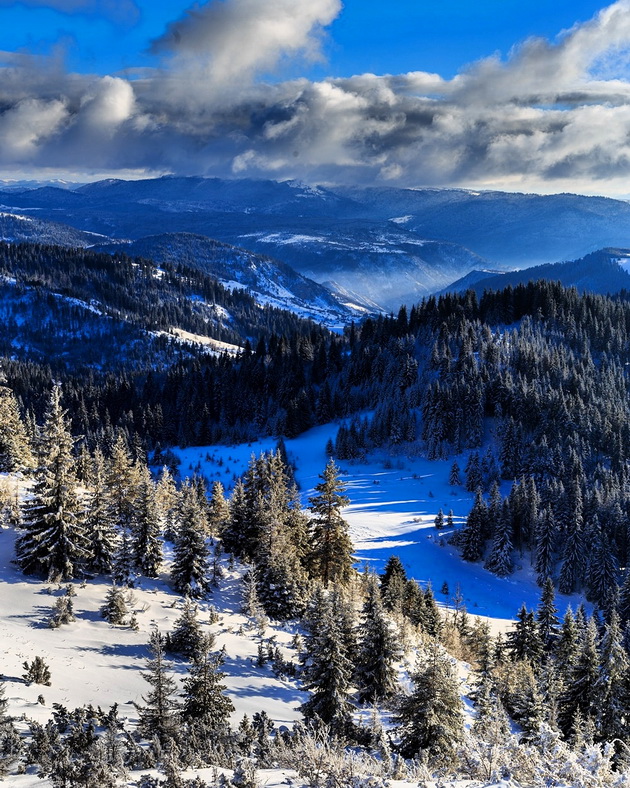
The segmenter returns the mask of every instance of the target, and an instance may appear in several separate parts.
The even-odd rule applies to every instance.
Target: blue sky
[[[51,178],[143,177],[168,173],[305,180],[309,182],[407,186],[461,186],[469,188],[627,195],[630,178],[630,0],[554,2],[547,0],[414,0],[345,0],[210,0],[189,6],[180,0],[0,0],[0,176]]]
[[[514,44],[529,36],[552,38],[560,31],[588,19],[602,7],[602,3],[589,0],[554,2],[547,0],[483,0],[477,3],[470,0],[394,0],[390,2],[371,0],[345,0],[342,12],[330,26],[323,48],[325,62],[316,67],[297,64],[290,69],[292,75],[301,73],[313,78],[332,76],[349,76],[366,72],[393,74],[419,70],[434,71],[450,78],[468,63],[498,52],[506,55]],[[155,65],[157,59],[148,53],[149,42],[162,34],[168,24],[181,16],[191,4],[177,0],[124,0],[105,2],[94,0],[33,0],[26,4],[0,0],[0,50],[45,53],[60,45],[66,54],[68,67],[74,71],[112,75],[128,68]],[[65,13],[58,9],[64,7],[70,10]]]

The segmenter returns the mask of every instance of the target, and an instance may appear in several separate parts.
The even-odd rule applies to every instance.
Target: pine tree
[[[208,572],[209,568],[209,552],[206,542],[205,534],[207,530],[206,521],[202,511],[195,491],[189,485],[185,485],[181,492],[181,504],[180,525],[177,540],[174,551],[174,558],[171,569],[171,576],[175,589],[182,594],[195,598],[200,598],[208,592],[209,588]]]
[[[220,671],[224,661],[222,652],[212,653],[213,637],[202,637],[187,676],[183,683],[183,700],[182,716],[185,721],[198,725],[203,725],[209,732],[225,731],[229,726],[230,715],[234,710],[233,702],[225,695],[225,687],[221,682],[226,675]]]
[[[434,525],[436,529],[443,529],[445,524],[443,510],[440,508],[436,516],[434,521]]]
[[[448,481],[449,485],[454,486],[460,486],[461,484],[460,469],[458,464],[455,460],[451,467]]]
[[[98,574],[111,572],[116,554],[118,540],[112,519],[108,492],[105,476],[105,462],[102,452],[97,447],[92,461],[86,518],[86,526],[90,544],[90,570]]]
[[[210,534],[214,536],[221,535],[230,517],[230,513],[228,504],[225,498],[224,489],[220,481],[215,481],[212,486],[211,495],[208,508],[208,525]]]
[[[628,677],[630,673],[630,658],[622,645],[622,634],[617,613],[613,611],[609,622],[606,626],[601,642],[601,662],[595,686],[596,706],[597,713],[595,720],[598,739],[603,742],[618,740],[625,741],[630,731],[630,722],[628,715],[630,697],[628,693]]]
[[[150,684],[151,690],[142,699],[146,705],[142,706],[134,703],[139,714],[138,729],[145,738],[150,739],[156,736],[163,746],[168,740],[176,737],[179,719],[179,705],[174,698],[176,687],[175,680],[167,674],[171,666],[165,659],[163,638],[156,628],[151,634],[150,643],[151,657],[146,661],[147,672],[142,674],[144,679]]]
[[[162,470],[156,489],[156,499],[161,526],[164,537],[167,541],[174,542],[176,539],[176,535],[178,524],[178,518],[179,496],[172,476],[166,465]]]
[[[121,625],[125,623],[129,612],[126,602],[123,590],[114,583],[108,591],[105,602],[101,609],[101,616],[109,623],[115,625]]]
[[[560,592],[564,594],[571,594],[578,588],[583,578],[585,562],[583,523],[583,507],[581,490],[578,482],[574,480],[568,498],[568,505],[572,513],[572,518],[565,537],[562,566],[560,571],[558,587]]]
[[[20,413],[17,401],[12,391],[4,386],[0,386],[0,472],[10,472],[28,471],[34,468],[35,463],[31,449],[29,437]]]
[[[306,656],[302,676],[304,688],[312,693],[310,697],[300,708],[306,720],[320,721],[329,727],[332,734],[344,738],[350,731],[352,706],[349,700],[352,666],[346,655],[337,618],[329,602],[324,596],[319,596],[320,608],[317,612],[317,630],[310,628],[310,636],[306,644]],[[311,628],[314,621],[311,617]]]
[[[596,623],[591,616],[583,634],[575,664],[567,679],[567,685],[560,698],[559,711],[559,720],[560,726],[565,736],[569,735],[573,729],[574,721],[578,712],[584,720],[594,721],[597,716],[597,688],[600,671],[600,659],[598,647],[598,635]]]
[[[135,567],[146,577],[157,577],[162,563],[162,542],[160,536],[160,529],[159,514],[155,487],[149,469],[145,464],[138,469],[138,480],[135,521],[132,530],[132,550]]]
[[[523,604],[518,613],[517,620],[513,630],[508,632],[506,648],[510,655],[513,661],[517,661],[524,660],[536,665],[540,660],[542,653],[543,646],[533,612],[527,610],[526,606]]]
[[[396,719],[398,726],[397,730],[400,740],[399,748],[402,755],[408,758],[415,757],[425,752],[436,762],[447,765],[453,761],[457,747],[463,736],[463,722],[462,705],[457,682],[450,660],[438,643],[434,641],[419,655],[415,670],[412,675],[413,689],[411,694],[401,700]]]
[[[560,630],[559,635],[554,647],[554,655],[560,676],[569,676],[571,671],[576,664],[580,649],[580,634],[570,605],[566,611]]]
[[[16,541],[16,556],[21,569],[25,574],[45,574],[49,580],[54,582],[71,579],[81,572],[90,557],[82,506],[76,490],[77,484],[73,471],[74,460],[72,454],[73,442],[60,401],[61,392],[59,386],[55,386],[51,395],[42,434],[42,461],[36,472],[32,498],[24,505],[24,532]]]
[[[537,613],[538,628],[544,649],[547,651],[553,650],[555,642],[558,638],[559,624],[559,620],[557,616],[557,608],[555,604],[555,593],[552,580],[548,576],[543,587],[540,603]]]
[[[541,514],[536,527],[536,550],[535,567],[537,574],[537,582],[542,587],[550,576],[552,571],[554,549],[556,534],[556,526],[554,520],[552,511],[549,509],[544,509]]]
[[[611,612],[616,602],[617,583],[615,562],[611,545],[607,540],[603,529],[595,517],[595,522],[593,526],[594,538],[594,548],[589,566],[587,579],[588,597],[591,601],[595,601],[607,616]]]
[[[508,504],[505,501],[498,518],[494,519],[494,532],[491,551],[485,563],[485,568],[500,577],[505,577],[512,573],[513,569],[513,562],[512,558],[513,548],[511,537],[512,527]]]
[[[365,702],[382,701],[393,696],[397,687],[397,675],[395,664],[401,655],[397,637],[383,607],[376,577],[371,575],[368,580],[365,602],[363,608],[359,630],[359,651],[356,671],[360,690],[360,701]]]
[[[309,499],[310,509],[314,516],[310,562],[313,574],[322,580],[327,587],[331,583],[347,583],[352,575],[352,554],[353,546],[348,534],[348,526],[341,516],[340,509],[348,505],[349,501],[344,495],[346,484],[339,479],[339,470],[331,458],[320,477],[322,481],[314,487],[316,494]]]
[[[488,511],[482,494],[481,489],[477,489],[474,503],[462,533],[462,556],[464,560],[473,562],[480,560],[483,554],[484,546],[484,539],[483,535],[487,527]]]
[[[169,634],[166,643],[167,650],[181,655],[187,658],[191,658],[195,656],[201,647],[203,640],[203,636],[200,624],[197,617],[197,606],[192,603],[190,599],[186,598],[184,604],[181,614],[178,619],[174,622],[174,628]]]

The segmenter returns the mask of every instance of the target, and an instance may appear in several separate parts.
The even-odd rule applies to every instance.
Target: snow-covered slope
[[[290,310],[305,317],[309,317],[329,325],[345,324],[366,310],[364,304],[354,304],[351,298],[338,298],[326,288],[301,275],[285,263],[199,235],[187,233],[166,233],[139,239],[123,246],[126,254],[148,258],[158,263],[181,263],[211,275],[228,287],[245,287],[259,303]],[[104,251],[120,251],[120,244],[99,247]]]
[[[5,206],[0,206],[0,241],[17,242],[29,241],[46,244],[83,248],[92,246],[105,240],[103,236],[99,234],[77,230],[70,226],[50,221],[45,221],[35,217],[14,213],[7,211]]]

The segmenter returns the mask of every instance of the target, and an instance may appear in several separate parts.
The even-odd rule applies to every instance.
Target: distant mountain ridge
[[[617,200],[568,194],[546,195],[469,191],[461,189],[404,189],[384,187],[319,187],[295,181],[246,180],[171,176],[135,181],[108,179],[71,190],[53,187],[0,191],[0,200],[10,211],[70,225],[80,232],[96,232],[115,239],[139,239],[169,232],[204,236],[285,262],[304,276],[321,283],[334,281],[341,290],[391,310],[443,289],[474,270],[519,268],[581,258],[601,248],[630,248],[630,204]]]
[[[474,271],[447,287],[442,292],[462,292],[472,288],[479,296],[486,290],[499,290],[504,288],[542,279],[558,281],[566,287],[576,287],[581,293],[586,291],[602,294],[612,294],[624,290],[630,290],[630,249],[609,249],[599,250],[577,260],[536,266],[517,271],[495,274],[478,271]]]

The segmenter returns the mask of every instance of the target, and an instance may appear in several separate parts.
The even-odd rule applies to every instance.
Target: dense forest
[[[106,575],[113,582],[102,615],[114,626],[134,626],[125,596],[140,577],[155,577],[167,560],[171,589],[187,601],[174,631],[153,633],[146,676],[150,689],[131,733],[113,710],[59,709],[46,727],[33,723],[27,736],[19,734],[0,701],[0,762],[7,771],[22,763],[34,764],[57,785],[113,785],[126,768],[162,767],[170,787],[182,784],[177,771],[190,765],[221,765],[236,769],[235,785],[252,785],[252,765],[309,763],[315,750],[326,747],[330,784],[351,785],[352,757],[362,758],[363,770],[377,779],[426,779],[438,773],[486,780],[512,776],[523,784],[627,785],[630,732],[630,526],[630,437],[628,395],[630,301],[578,293],[552,282],[539,282],[495,292],[446,296],[351,326],[342,336],[283,315],[249,336],[240,355],[181,357],[160,368],[54,370],[32,357],[3,359],[4,385],[0,391],[0,470],[30,479],[32,493],[21,502],[8,494],[2,502],[4,523],[18,531],[15,560],[24,575],[59,584]],[[432,590],[408,577],[399,559],[391,558],[381,576],[356,571],[343,510],[349,500],[335,460],[358,460],[375,450],[425,454],[430,459],[453,459],[450,482],[476,494],[466,525],[451,534],[463,557],[505,577],[519,560],[531,560],[542,592],[538,610],[521,609],[507,639],[492,636],[486,623],[471,620],[462,604],[440,611]],[[275,730],[263,712],[234,730],[227,722],[232,707],[221,683],[221,656],[196,622],[195,603],[218,587],[227,562],[244,565],[243,607],[259,627],[259,662],[298,679],[309,698],[301,707],[303,721],[288,732]],[[169,446],[243,440],[264,434],[278,436],[277,451],[254,458],[229,495],[217,481],[209,489],[202,476],[182,480],[169,464]],[[304,509],[282,441],[311,427],[339,419],[338,437],[325,448],[330,458]],[[293,660],[287,660],[263,637],[265,620],[300,622]],[[82,253],[69,253],[67,291],[87,301],[99,297],[100,274],[81,279]],[[474,724],[465,730],[452,657],[471,664]],[[45,277],[46,248],[28,247],[14,260],[6,247],[6,275],[16,277],[17,258],[30,277]],[[159,318],[144,312],[138,280],[120,283],[143,329]],[[555,593],[581,592],[594,604],[558,618]],[[51,628],[73,622],[71,585],[50,613]],[[391,727],[357,721],[355,711],[373,705],[392,713]],[[189,673],[179,694],[169,672],[169,653],[189,661]],[[417,665],[401,688],[397,667],[403,650],[418,649]],[[45,685],[50,680],[44,658],[25,666],[25,680]],[[96,257],[105,283],[117,259]],[[146,288],[156,276],[147,262]],[[440,510],[437,530],[450,519]]]

